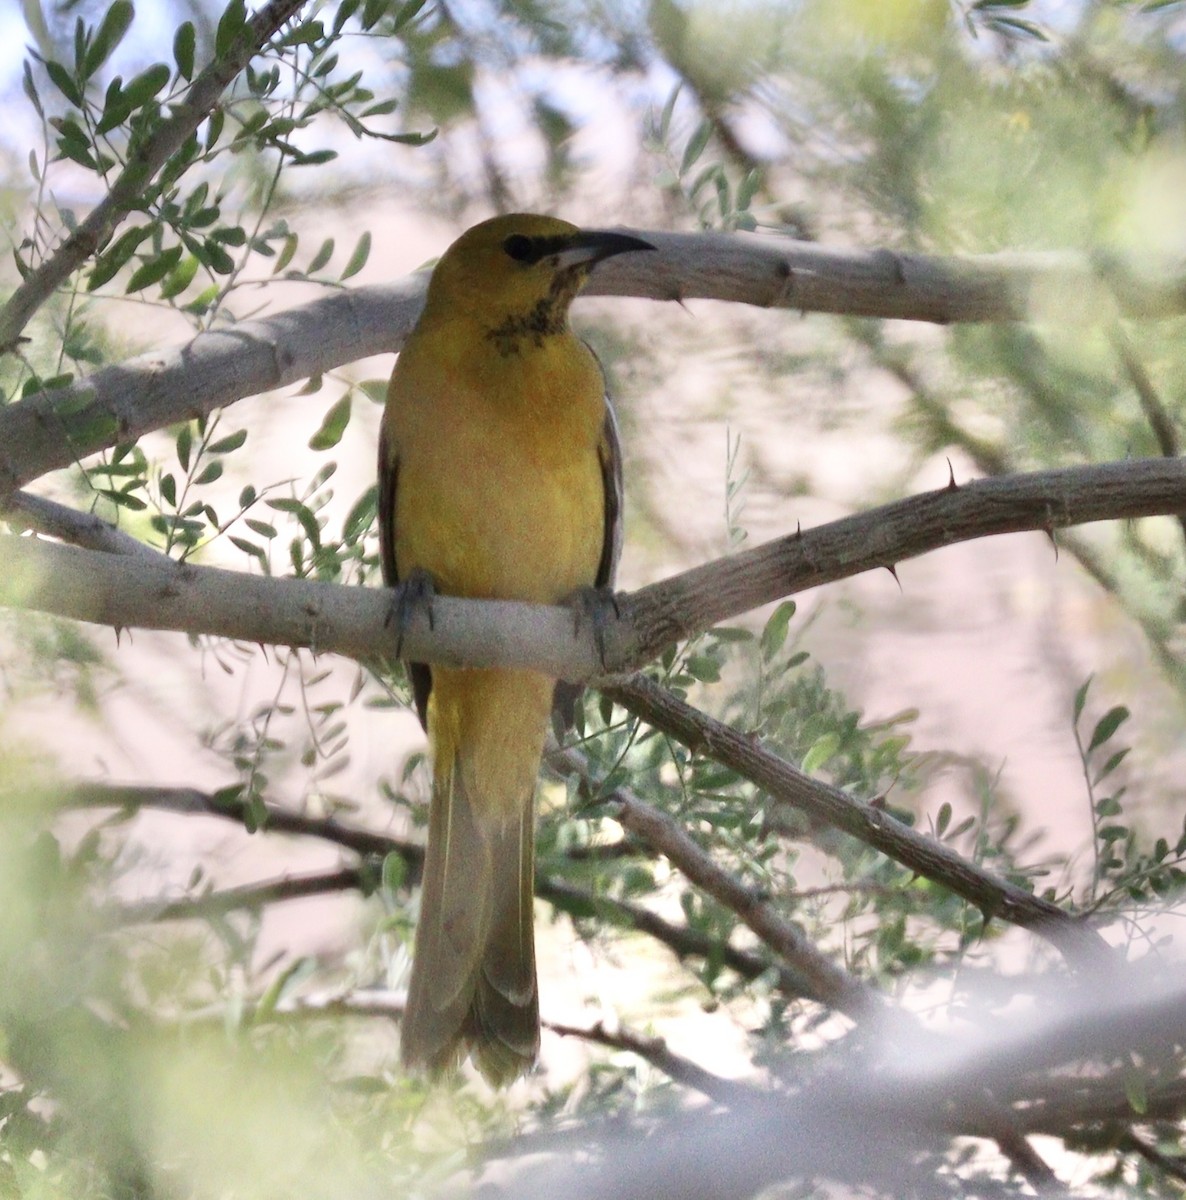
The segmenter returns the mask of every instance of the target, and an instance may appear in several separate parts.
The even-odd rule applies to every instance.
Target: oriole
[[[469,229],[449,248],[432,272],[423,313],[396,361],[382,422],[379,455],[379,513],[383,575],[388,585],[427,578],[441,594],[553,604],[613,581],[621,540],[621,464],[617,431],[599,363],[568,325],[568,307],[596,263],[615,254],[654,248],[640,239],[614,232],[586,231],[554,218],[523,214],[497,217]],[[532,912],[535,784],[553,703],[571,710],[572,689],[529,670],[461,670],[411,663],[409,669],[418,715],[428,731],[433,759],[433,788],[419,921],[400,1049],[405,1064],[439,1072],[469,1053],[493,1084],[507,1083],[534,1063],[540,1042]]]

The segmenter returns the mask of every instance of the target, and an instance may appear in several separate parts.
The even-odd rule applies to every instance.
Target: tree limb
[[[403,652],[414,660],[450,665],[531,667],[575,682],[633,670],[675,643],[765,603],[963,541],[999,534],[1186,511],[1186,459],[1138,460],[986,479],[924,493],[727,556],[617,598],[619,617],[607,619],[598,637],[588,621],[578,630],[569,610],[509,602],[471,601],[442,596],[434,599],[431,623],[418,613],[403,631]],[[111,555],[26,538],[0,537],[0,605],[38,610],[116,628],[165,629],[338,653],[366,663],[394,659],[399,637],[391,618],[391,591],[252,575],[224,569]]]
[[[192,82],[183,101],[174,107],[172,113],[128,160],[109,190],[88,216],[44,261],[28,273],[0,310],[0,353],[10,352],[30,319],[49,295],[101,248],[122,219],[142,201],[147,186],[208,115],[228,85],[271,38],[309,0],[270,0],[243,28],[221,58],[214,59]]]
[[[1186,273],[1168,266],[1156,278],[1119,265],[1104,269],[1072,253],[1009,254],[959,258],[828,248],[813,243],[744,234],[640,232],[659,253],[608,260],[597,269],[586,290],[589,295],[635,296],[670,301],[706,298],[769,307],[937,322],[1114,317],[1163,318],[1186,313]],[[394,283],[345,290],[282,313],[199,335],[188,344],[107,367],[70,386],[30,396],[0,411],[0,496],[90,454],[181,420],[202,416],[245,397],[289,384],[371,355],[397,352],[419,313],[427,277],[418,275]]]

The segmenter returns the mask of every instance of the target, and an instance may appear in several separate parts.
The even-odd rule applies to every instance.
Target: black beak
[[[610,231],[580,231],[568,239],[558,255],[559,265],[563,269],[584,264],[593,265],[606,259],[623,253],[639,251],[652,251],[656,249],[651,243],[632,235]]]

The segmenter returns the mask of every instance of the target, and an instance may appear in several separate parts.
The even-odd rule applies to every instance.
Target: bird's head
[[[528,214],[512,214],[492,218],[469,229],[449,247],[432,273],[425,310],[427,318],[476,320],[505,353],[514,352],[525,340],[539,344],[548,335],[566,330],[569,305],[596,264],[609,257],[631,251],[655,249],[650,243],[624,233],[583,229],[557,218]]]

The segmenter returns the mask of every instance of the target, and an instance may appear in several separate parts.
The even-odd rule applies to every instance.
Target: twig
[[[251,910],[279,902],[363,889],[368,882],[361,868],[344,867],[337,870],[284,877],[211,892],[170,901],[151,900],[119,905],[113,910],[119,921],[126,924],[206,918],[244,909]]]
[[[240,826],[245,825],[250,815],[248,805],[242,800],[216,801],[212,795],[198,789],[86,782],[75,784],[60,800],[67,807],[137,809],[149,807],[182,815],[210,816],[229,820]],[[311,817],[265,801],[261,827],[269,832],[318,838],[354,852],[361,857],[383,857],[392,852],[402,855],[408,870],[409,884],[418,882],[424,855],[423,845],[339,822],[331,817]]]
[[[543,1021],[545,1027],[562,1036],[574,1037],[612,1049],[627,1051],[645,1060],[676,1082],[699,1092],[718,1103],[727,1105],[758,1094],[758,1090],[752,1086],[722,1077],[671,1050],[664,1039],[633,1032],[623,1027],[611,1032],[601,1021],[590,1027],[576,1026],[550,1021]]]
[[[28,273],[0,310],[0,353],[11,351],[29,320],[51,293],[101,248],[117,225],[142,199],[148,185],[209,114],[228,85],[289,18],[305,5],[308,0],[270,0],[243,28],[221,58],[215,59],[195,78],[184,99],[126,163],[109,190],[84,221],[37,267]]]

